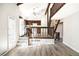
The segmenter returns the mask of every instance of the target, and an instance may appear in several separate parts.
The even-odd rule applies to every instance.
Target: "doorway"
[[[7,45],[8,49],[12,49],[16,44],[15,40],[16,42],[16,19],[13,17],[8,17],[8,36]]]

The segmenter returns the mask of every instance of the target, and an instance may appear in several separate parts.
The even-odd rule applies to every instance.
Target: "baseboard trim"
[[[9,52],[8,50],[4,52],[0,55],[1,56],[3,56]]]
[[[11,49],[4,52],[0,55],[0,56],[4,56],[9,52],[15,48],[17,47],[14,47],[12,48]]]
[[[73,50],[79,53],[79,50],[76,49],[72,47],[68,44],[66,42],[62,42]]]
[[[0,57],[1,56],[7,51],[3,51],[5,52],[0,53]]]

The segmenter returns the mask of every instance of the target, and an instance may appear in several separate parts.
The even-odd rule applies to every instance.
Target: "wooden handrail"
[[[54,33],[52,34],[56,34],[55,33],[60,22],[60,21],[59,19],[54,30]]]
[[[29,27],[32,28],[55,28],[53,27]]]
[[[51,3],[48,3],[47,10],[46,8],[45,15],[46,15],[48,11],[49,7]]]
[[[27,30],[29,38],[53,38],[53,33],[54,27],[36,27],[38,26],[34,27],[27,28]],[[47,32],[47,30],[50,29],[50,36]],[[31,30],[34,30],[37,29],[36,32],[36,34],[33,34],[35,33]],[[42,31],[41,32],[41,30],[42,30]]]

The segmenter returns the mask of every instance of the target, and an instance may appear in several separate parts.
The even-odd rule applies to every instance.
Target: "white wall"
[[[0,53],[4,52],[7,48],[7,21],[5,17],[5,14],[3,14],[4,12],[3,11],[4,9],[3,4],[0,4]],[[3,18],[3,16],[4,16],[4,17]],[[3,21],[3,19],[4,19],[4,20]]]
[[[10,17],[10,16],[15,18],[16,20],[16,39],[13,40],[15,41],[10,43],[12,46],[13,44],[12,48],[16,45],[16,41],[19,37],[17,36],[19,35],[18,28],[19,24],[18,26],[18,19],[19,15],[18,11],[19,13],[18,8],[16,5],[17,4],[12,3],[8,4],[9,3],[1,3],[0,6],[0,54],[6,51],[8,47],[8,40],[7,42],[8,38],[8,17]]]
[[[43,15],[40,19],[41,19],[41,26],[47,26],[47,15]]]
[[[63,21],[64,26],[63,24],[63,29],[64,33],[63,31],[63,37],[64,43],[76,51],[79,52],[79,10],[77,11],[71,15],[66,17],[62,19]],[[73,7],[70,9],[74,8],[72,9],[76,8],[74,9],[77,10],[77,8]],[[77,5],[75,6],[78,7],[79,5],[79,4]],[[74,10],[71,11],[72,13],[73,11]],[[69,10],[68,12],[70,12]],[[64,11],[64,13],[65,13],[65,12]]]

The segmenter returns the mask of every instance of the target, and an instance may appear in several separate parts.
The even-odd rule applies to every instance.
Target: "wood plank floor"
[[[30,47],[32,46],[26,48],[24,47],[17,47],[12,50],[5,55],[6,56],[79,56],[79,53],[76,52],[71,49],[64,44],[62,43],[59,43],[55,44],[50,44],[38,46],[34,46]]]

